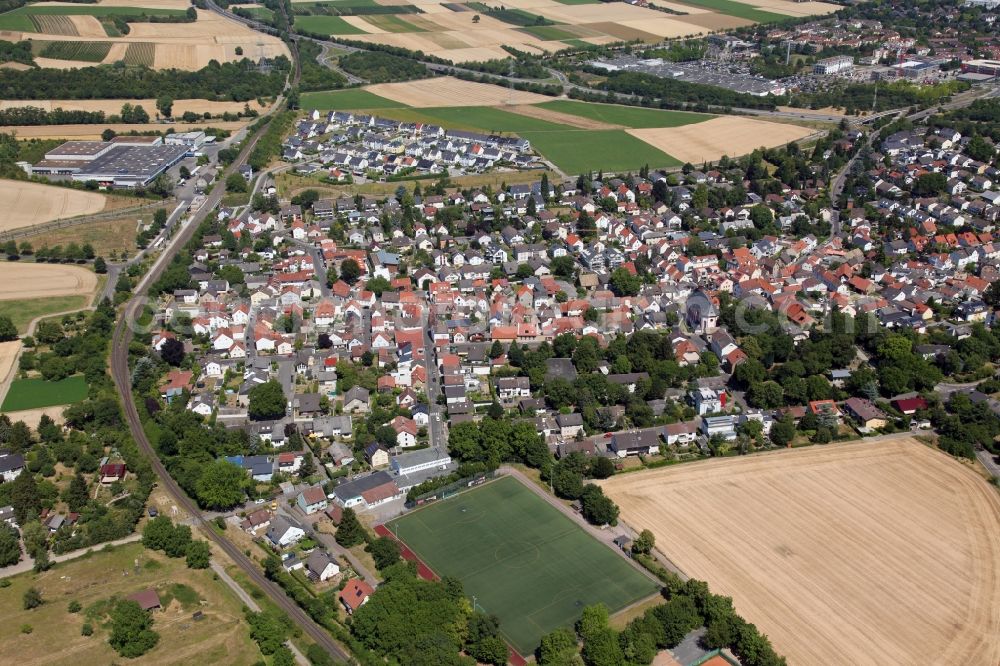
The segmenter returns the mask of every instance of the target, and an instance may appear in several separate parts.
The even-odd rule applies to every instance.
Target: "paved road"
[[[984,450],[981,450],[976,452],[977,459],[987,470],[993,477],[1000,478],[1000,464],[998,464],[998,458],[988,451]]]

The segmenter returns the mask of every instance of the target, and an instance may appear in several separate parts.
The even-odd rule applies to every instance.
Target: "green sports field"
[[[2,406],[2,412],[14,411],[69,404],[81,401],[87,397],[88,387],[83,375],[75,375],[56,382],[39,379],[16,379],[12,382]]]
[[[439,576],[454,576],[462,581],[467,596],[476,598],[477,609],[498,616],[503,634],[521,655],[530,655],[539,644],[542,636],[558,627],[571,627],[586,605],[602,602],[614,612],[657,592],[659,586],[605,545],[594,539],[573,521],[512,477],[505,477],[477,489],[431,504],[391,522],[388,526]]]

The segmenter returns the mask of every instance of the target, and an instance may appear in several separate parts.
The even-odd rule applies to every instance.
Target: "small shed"
[[[151,588],[146,589],[129,595],[127,599],[137,602],[142,609],[146,611],[161,608],[161,602],[155,589]]]

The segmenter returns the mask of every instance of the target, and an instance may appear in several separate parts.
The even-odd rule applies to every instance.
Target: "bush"
[[[32,633],[33,629],[32,625],[28,624],[22,624],[20,628],[20,632],[23,634],[28,634]]]
[[[82,609],[81,605],[78,601],[74,600],[69,602],[67,611],[70,613],[77,613]]]
[[[81,628],[81,636],[91,636],[93,633],[93,626],[89,623],[84,623]]]
[[[31,587],[26,590],[23,596],[23,608],[26,610],[34,609],[40,606],[44,603],[40,592],[36,587]]]

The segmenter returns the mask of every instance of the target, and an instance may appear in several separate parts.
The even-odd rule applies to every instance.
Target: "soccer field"
[[[403,541],[439,576],[453,576],[462,581],[467,596],[476,598],[477,609],[498,616],[503,634],[519,653],[529,656],[539,644],[542,636],[556,628],[573,626],[585,605],[603,602],[613,613],[656,592],[659,586],[512,477],[505,477],[477,489],[431,504],[389,523],[390,529]]]

